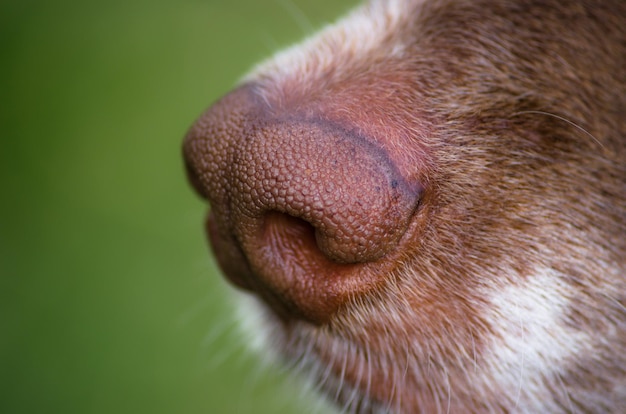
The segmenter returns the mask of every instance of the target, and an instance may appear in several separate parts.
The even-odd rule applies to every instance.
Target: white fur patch
[[[488,378],[501,388],[507,390],[506,395],[501,396],[515,405],[515,412],[549,412],[558,411],[557,407],[552,407],[553,399],[551,395],[546,395],[551,388],[557,392],[566,393],[559,375],[567,366],[568,360],[585,351],[592,339],[585,333],[567,327],[564,321],[573,296],[573,289],[562,281],[558,274],[550,269],[541,269],[519,284],[496,287],[490,296],[491,308],[488,318],[496,332],[490,351],[486,356],[491,374]]]
[[[257,297],[244,293],[236,294],[235,308],[238,321],[237,327],[241,333],[248,348],[258,356],[263,368],[285,372],[284,368],[289,367],[289,362],[284,360],[281,356],[288,339],[271,312]],[[305,413],[317,414],[322,413],[328,414],[336,412],[334,406],[327,400],[325,395],[321,395],[316,385],[315,372],[302,372],[297,369],[285,378],[286,382],[279,382],[275,388],[279,392],[291,393],[296,392],[298,401],[302,402],[302,407],[306,407]],[[311,363],[315,366],[316,361],[311,361],[305,358],[305,363]],[[292,361],[292,367],[298,367]]]
[[[276,344],[273,343],[272,336],[276,334],[277,329],[270,323],[271,316],[268,309],[260,303],[259,299],[249,294],[237,292],[236,300],[233,306],[236,312],[237,325],[248,347],[256,353],[267,358],[266,363],[270,364],[274,363],[277,356]]]
[[[328,26],[307,40],[282,51],[267,61],[259,64],[243,81],[263,81],[263,87],[280,88],[281,84],[292,80],[302,87],[309,83],[314,84],[322,77],[331,74],[344,66],[342,61],[349,62],[353,66],[355,62],[370,60],[383,52],[388,56],[402,57],[405,46],[398,40],[391,41],[390,48],[381,48],[381,44],[389,43],[395,29],[409,14],[407,10],[410,3],[416,4],[416,0],[373,0],[364,6],[356,9],[338,22]]]

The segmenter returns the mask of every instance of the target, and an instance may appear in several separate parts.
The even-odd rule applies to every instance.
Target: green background
[[[181,139],[192,122],[210,103],[229,90],[254,63],[344,13],[356,1],[319,0],[43,1],[15,0],[0,2],[0,413],[280,413],[325,412],[302,398],[278,367],[263,368],[246,347],[245,340],[235,328],[230,286],[221,280],[207,250],[201,223],[207,209],[186,185],[180,153]]]

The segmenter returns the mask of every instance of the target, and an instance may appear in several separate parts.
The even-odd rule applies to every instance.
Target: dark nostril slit
[[[273,255],[278,256],[284,261],[285,255],[290,256],[296,256],[301,252],[313,253],[316,255],[324,256],[317,244],[315,228],[308,222],[302,219],[280,212],[271,211],[266,214],[263,226],[263,243],[270,251]]]
[[[346,292],[355,293],[360,287],[354,287],[351,275],[355,274],[355,267],[360,265],[338,263],[318,246],[319,229],[307,221],[281,212],[271,211],[264,214],[255,245],[246,252],[256,282],[255,289],[278,314],[299,318],[315,323],[323,323],[344,302]],[[362,286],[367,286],[368,281],[364,277]]]

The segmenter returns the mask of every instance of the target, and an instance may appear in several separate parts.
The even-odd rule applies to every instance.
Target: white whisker
[[[300,28],[304,35],[308,35],[316,30],[313,25],[306,15],[303,12],[293,1],[287,0],[278,0],[278,2],[290,15]]]
[[[556,372],[556,377],[559,382],[560,385],[566,398],[567,403],[569,412],[573,414],[575,413],[574,407],[568,390],[564,383],[561,375],[560,372]]]
[[[512,116],[516,116],[526,114],[536,114],[549,116],[560,120],[567,123],[572,126],[576,128],[585,134],[593,140],[597,144],[603,149],[605,148],[603,144],[592,134],[584,128],[576,123],[561,116],[548,112],[544,111],[532,110],[528,110],[526,111],[522,111],[512,114]]]

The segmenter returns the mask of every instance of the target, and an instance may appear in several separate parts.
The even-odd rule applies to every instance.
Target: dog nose
[[[207,227],[213,249],[224,273],[238,285],[256,292],[283,316],[298,317],[319,323],[327,320],[342,304],[379,284],[385,276],[367,270],[371,263],[379,261],[395,248],[407,229],[418,202],[420,189],[408,184],[385,152],[371,140],[322,118],[271,108],[256,96],[252,87],[242,87],[220,100],[197,121],[185,138],[184,153],[191,183],[210,202],[211,210]]]

